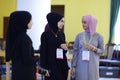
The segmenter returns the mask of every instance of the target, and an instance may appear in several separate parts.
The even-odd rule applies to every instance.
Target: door
[[[51,5],[51,10],[52,12],[56,12],[62,14],[64,17],[64,5]],[[64,33],[64,26],[62,30]]]

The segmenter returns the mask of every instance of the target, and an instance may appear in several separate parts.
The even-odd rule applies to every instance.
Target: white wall
[[[17,10],[25,10],[29,11],[32,15],[33,25],[32,29],[28,30],[27,32],[28,34],[31,38],[33,42],[34,49],[37,50],[39,48],[40,44],[40,37],[42,33],[44,30],[44,28],[47,22],[46,17],[47,13],[49,13],[50,12],[51,0],[17,0]]]

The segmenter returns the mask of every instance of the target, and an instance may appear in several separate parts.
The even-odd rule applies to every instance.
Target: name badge
[[[83,51],[82,54],[82,60],[87,61],[91,60],[90,59],[90,51]]]
[[[63,49],[57,48],[56,53],[56,58],[59,59],[63,59]]]

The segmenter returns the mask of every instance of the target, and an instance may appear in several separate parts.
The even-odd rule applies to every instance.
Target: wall
[[[32,20],[33,24],[31,29],[27,31],[27,33],[31,38],[33,42],[33,46],[35,50],[38,50],[40,46],[41,42],[40,44],[40,37],[44,30],[46,23],[47,23],[46,16],[51,10],[50,11],[51,4],[51,0],[29,0],[29,2],[26,0],[17,0],[17,10],[25,10],[30,12],[32,16]]]
[[[0,38],[3,38],[3,17],[5,16],[9,16],[12,11],[16,10],[16,0],[0,0],[0,11],[1,9],[0,14]]]
[[[81,17],[85,14],[93,14],[98,20],[97,32],[101,33],[103,35],[105,43],[107,43],[109,36],[109,27],[110,11],[110,0],[51,0],[51,4],[54,5],[65,5],[65,30],[66,38],[67,42],[71,41],[75,41],[74,40],[76,36],[79,32],[83,31],[81,22]],[[3,36],[3,16],[9,16],[10,12],[14,11],[15,9],[16,11],[16,0],[0,0],[0,10],[3,10],[0,13],[0,38],[4,37]]]
[[[33,23],[32,29],[27,31],[29,36],[30,36],[33,42],[33,45],[34,49],[38,50],[37,49],[39,48],[40,44],[40,37],[42,33],[44,30],[44,28],[47,22],[46,17],[46,15],[49,11],[50,13],[51,0],[29,0],[29,2],[25,0],[0,0],[0,10],[2,10],[0,13],[0,38],[3,38],[3,17],[5,16],[9,16],[11,12],[15,11],[16,10],[25,10],[29,11],[32,15]]]
[[[65,5],[67,1],[65,0],[51,0],[51,4],[54,5]]]
[[[108,42],[109,34],[109,29],[110,13],[110,0],[58,0],[60,1],[56,0],[52,0],[52,5],[65,5],[65,30],[66,38],[67,42],[72,41],[74,41],[76,36],[79,32],[83,31],[83,29],[81,25],[82,25],[81,22],[81,17],[86,14],[91,14],[95,16],[98,20],[97,31],[98,32],[102,34],[104,38],[105,44]]]

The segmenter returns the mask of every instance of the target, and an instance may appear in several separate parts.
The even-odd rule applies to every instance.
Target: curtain
[[[111,4],[110,17],[110,34],[108,43],[111,43],[112,41],[113,36],[114,32],[115,25],[117,20],[118,12],[119,12],[120,0],[111,0]]]

